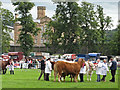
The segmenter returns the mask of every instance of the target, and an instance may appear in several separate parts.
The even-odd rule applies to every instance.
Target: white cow
[[[86,69],[87,79],[89,81],[91,81],[92,73],[93,75],[93,70],[95,70],[95,67],[93,63],[88,61],[84,63],[86,64]],[[90,75],[90,79],[89,77]]]

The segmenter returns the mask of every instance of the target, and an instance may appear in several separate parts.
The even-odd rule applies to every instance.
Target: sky
[[[117,27],[118,21],[118,3],[120,0],[80,0],[76,2],[80,5],[81,1],[86,1],[92,3],[96,5],[100,5],[104,8],[104,12],[106,16],[108,16],[112,17],[112,22],[114,26],[111,28],[113,29]],[[56,5],[50,0],[32,0],[30,1],[35,3],[35,6],[33,7],[31,11],[30,11],[34,19],[38,18],[37,17],[37,6],[46,6],[46,16],[50,17],[51,18],[55,13]],[[0,0],[2,3],[2,8],[8,9],[9,10],[15,14],[14,9],[16,8],[12,5],[11,0]],[[16,1],[18,0],[14,0]]]

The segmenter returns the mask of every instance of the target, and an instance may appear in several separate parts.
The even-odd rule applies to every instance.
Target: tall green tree
[[[118,50],[117,55],[120,55],[120,22],[119,20],[119,25],[117,27],[117,31],[118,29],[117,34],[117,42]]]
[[[53,18],[53,22],[52,20],[49,24],[51,26],[47,27],[49,28],[48,32],[45,32],[50,34],[48,34],[49,36],[49,37],[51,45],[59,50],[59,49],[62,50],[63,53],[74,53],[77,49],[75,48],[78,48],[77,36],[76,32],[77,34],[79,30],[80,30],[78,22],[79,22],[78,17],[79,8],[77,3],[75,2],[59,2],[58,4],[57,2],[57,7],[55,12],[56,12]],[[50,30],[50,28],[53,28],[53,30]]]
[[[34,43],[32,35],[33,36],[37,34],[37,32],[41,29],[37,28],[36,29],[36,24],[33,20],[31,13],[30,15],[30,10],[33,8],[34,4],[35,3],[27,2],[17,2],[13,3],[14,6],[18,6],[15,8],[15,11],[19,13],[20,16],[17,20],[21,22],[20,25],[22,25],[22,29],[20,29],[19,42],[21,46],[22,50],[23,51],[25,56],[28,56],[29,54],[32,50]]]
[[[56,12],[53,18],[53,21],[50,22],[48,26],[49,26],[47,31],[45,34],[47,35],[51,42],[50,42],[51,47],[53,47],[58,50],[63,50],[63,53],[83,53],[96,52],[100,52],[102,42],[106,41],[105,36],[105,30],[106,30],[111,27],[111,17],[107,16],[106,18],[104,15],[103,8],[100,6],[95,7],[95,5],[87,2],[82,2],[80,6],[75,2],[62,2],[57,4]]]
[[[14,20],[14,18],[13,13],[6,9],[2,8],[0,8],[1,18],[0,17],[1,21],[1,27],[2,25],[1,29],[2,31],[1,35],[2,37],[1,38],[3,39],[0,39],[2,43],[1,45],[2,47],[2,53],[7,53],[9,51],[10,47],[10,41],[12,41],[12,39],[10,35],[11,30],[7,27],[10,26],[13,24]]]
[[[81,45],[86,48],[85,50],[86,52],[84,53],[93,52],[95,51],[95,44],[98,40],[99,36],[99,31],[98,33],[97,28],[98,24],[96,18],[96,13],[94,9],[95,8],[93,4],[86,2],[82,2],[81,5],[81,12],[79,13],[80,19],[81,20],[80,23],[82,30],[82,34],[81,32],[82,37],[81,41]]]
[[[111,17],[107,16],[106,17],[103,11],[103,8],[99,5],[97,5],[97,14],[98,14],[97,18],[98,24],[99,24],[98,29],[100,33],[100,42],[99,43],[100,47],[99,51],[100,50],[99,52],[105,53],[106,52],[104,48],[105,48],[106,45],[107,47],[107,43],[105,42],[106,40],[106,30],[108,30],[113,26]]]

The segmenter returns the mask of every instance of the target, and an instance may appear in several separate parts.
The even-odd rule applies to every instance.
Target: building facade
[[[38,35],[34,36],[33,35],[34,41],[34,46],[38,46],[41,47],[42,46],[43,47],[45,42],[49,41],[45,38],[43,37],[42,36],[46,29],[46,25],[51,19],[45,15],[45,13],[46,7],[44,6],[39,6],[38,5],[37,10],[36,14],[37,12],[37,17],[34,21],[37,25],[38,28],[42,28],[41,29],[38,33]],[[22,28],[22,27],[19,23],[21,22],[15,22],[14,27],[14,44],[15,46],[19,46],[19,44],[17,42],[19,37],[20,31],[18,30]],[[16,13],[15,17],[18,18],[18,16]]]

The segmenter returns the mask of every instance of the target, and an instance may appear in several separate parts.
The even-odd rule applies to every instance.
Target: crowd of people
[[[108,72],[109,74],[109,70],[110,68],[112,78],[108,81],[113,82],[115,82],[115,78],[117,67],[117,62],[111,58],[109,62],[110,62],[108,66],[108,64],[106,60],[102,60],[104,61],[102,63],[100,59],[97,59],[97,64],[95,64],[96,76],[97,74],[96,82],[98,82],[102,81],[106,82],[105,78],[106,78]],[[44,80],[49,81],[49,75],[50,75],[52,71],[52,67],[51,60],[50,58],[46,59],[44,56],[41,60],[39,60],[41,64],[41,65],[40,69],[41,67],[41,72],[39,77],[38,79],[39,81],[44,73]],[[86,73],[86,64],[84,63],[81,68],[80,73],[79,71],[80,82],[84,82],[84,76]],[[10,74],[14,74],[14,62],[12,58],[10,61],[9,69],[10,73]],[[32,63],[31,64],[32,60],[30,60],[26,59],[25,63],[29,63],[29,66],[27,67],[30,67]],[[91,61],[87,61],[88,63]],[[102,75],[102,80],[101,78]],[[22,69],[22,66],[21,67]]]
[[[106,78],[108,72],[109,74],[109,67],[111,71],[112,79],[108,81],[113,82],[115,82],[115,76],[117,68],[117,62],[111,58],[109,62],[110,62],[109,66],[106,60],[102,60],[104,61],[102,63],[100,59],[97,59],[97,64],[95,66],[96,73],[97,77],[96,82],[98,82],[102,81],[106,82],[105,78]],[[47,60],[44,58],[46,57],[44,57],[41,62],[41,72],[39,78],[38,79],[39,81],[44,73],[44,80],[49,81],[49,75],[51,74],[52,68],[52,64],[50,62],[50,58],[47,59]],[[80,82],[84,82],[84,76],[86,73],[86,67],[85,62],[81,68],[80,73],[79,71]],[[89,62],[91,61],[86,61]],[[102,80],[101,78],[102,75]],[[45,63],[45,59],[46,61]]]

